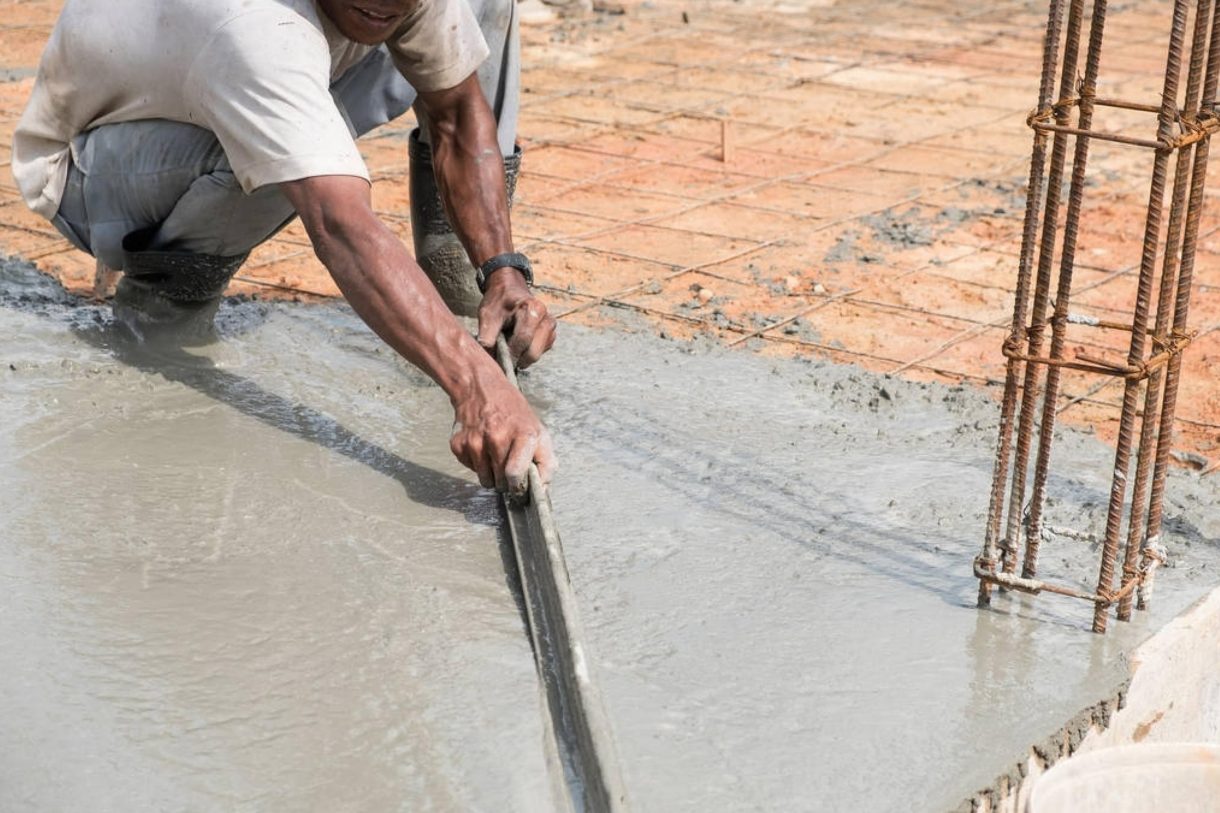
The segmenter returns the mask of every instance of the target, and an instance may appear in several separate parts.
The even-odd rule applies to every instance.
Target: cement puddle
[[[500,556],[497,504],[449,459],[447,401],[339,307],[227,305],[221,316],[226,341],[194,354],[154,357],[109,341],[101,310],[77,306],[26,267],[11,264],[0,273],[5,398],[0,401],[2,645],[19,655],[0,676],[0,808],[492,809],[539,810],[550,797],[531,656]],[[1122,654],[1204,591],[1218,562],[1217,489],[1186,475],[1171,479],[1168,543],[1176,565],[1159,573],[1155,610],[1101,638],[1087,632],[1088,605],[1050,597],[998,599],[996,613],[976,612],[971,568],[985,509],[996,408],[984,394],[882,379],[851,369],[670,345],[655,338],[566,328],[554,353],[525,382],[556,432],[563,466],[552,496],[632,798],[638,810],[822,809],[943,811],[986,784],[1082,708],[1112,694],[1127,677]],[[1095,531],[1103,520],[1108,450],[1085,435],[1064,434],[1051,522]],[[1086,542],[1061,539],[1043,548],[1047,576],[1090,582],[1098,560]]]

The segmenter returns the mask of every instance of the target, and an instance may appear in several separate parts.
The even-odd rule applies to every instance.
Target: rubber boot
[[[124,242],[125,256],[124,273],[117,286],[113,302],[115,320],[140,340],[170,341],[179,345],[201,344],[215,339],[213,320],[226,287],[248,255],[220,256],[168,251],[139,250],[140,235],[128,235]]]
[[[447,219],[440,197],[432,164],[430,147],[419,139],[419,129],[412,131],[409,141],[410,173],[410,211],[416,259],[436,288],[451,311],[460,316],[476,316],[482,297],[475,281],[475,271],[465,250]],[[521,148],[516,146],[513,156],[504,159],[505,177],[509,205],[512,205],[521,159]]]

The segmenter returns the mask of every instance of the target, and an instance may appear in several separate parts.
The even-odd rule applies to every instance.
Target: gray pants
[[[155,119],[104,125],[81,134],[74,140],[72,161],[61,205],[52,223],[68,240],[115,270],[126,267],[124,237],[140,232],[140,249],[226,256],[243,255],[275,234],[296,215],[277,185],[263,187],[250,194],[243,193],[218,140],[210,131],[189,124]],[[491,53],[478,70],[478,80],[498,122],[499,145],[504,156],[513,155],[519,106],[519,76],[520,60],[516,0],[467,0],[474,10]],[[330,89],[355,138],[401,115],[416,102],[417,93],[396,70],[384,46],[344,73]],[[416,109],[426,141],[429,130],[423,111]]]

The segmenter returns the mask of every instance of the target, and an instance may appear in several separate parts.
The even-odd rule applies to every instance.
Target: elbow
[[[383,227],[371,210],[361,211],[348,208],[322,205],[306,217],[303,213],[302,219],[316,255],[325,266],[331,268],[339,257],[355,253],[370,242],[370,238],[377,236]]]
[[[454,111],[447,111],[447,115],[429,120],[429,131],[433,161],[443,163],[452,151],[460,145],[461,121]]]
[[[333,269],[339,266],[339,262],[344,244],[342,235],[328,229],[306,228],[316,257],[321,264],[333,273]]]
[[[312,222],[305,222],[306,231],[310,239],[315,255],[324,266],[331,268],[339,254],[341,248],[346,242],[343,226],[332,222],[327,222],[324,217]]]
[[[484,118],[490,119],[494,129],[494,120],[483,96],[476,75],[472,75],[451,90],[421,95],[427,117],[434,155],[445,152],[451,145],[460,145],[466,136],[479,129]]]
[[[344,176],[319,176],[285,184],[281,187],[298,213],[317,256],[332,271],[348,257],[365,254],[371,247],[378,246],[386,234],[393,235],[376,216],[372,208],[367,181]]]

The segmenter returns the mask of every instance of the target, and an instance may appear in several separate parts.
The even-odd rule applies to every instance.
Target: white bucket
[[[1062,760],[1034,782],[1024,813],[1220,813],[1220,747],[1203,743],[1155,743],[1109,747]]]

